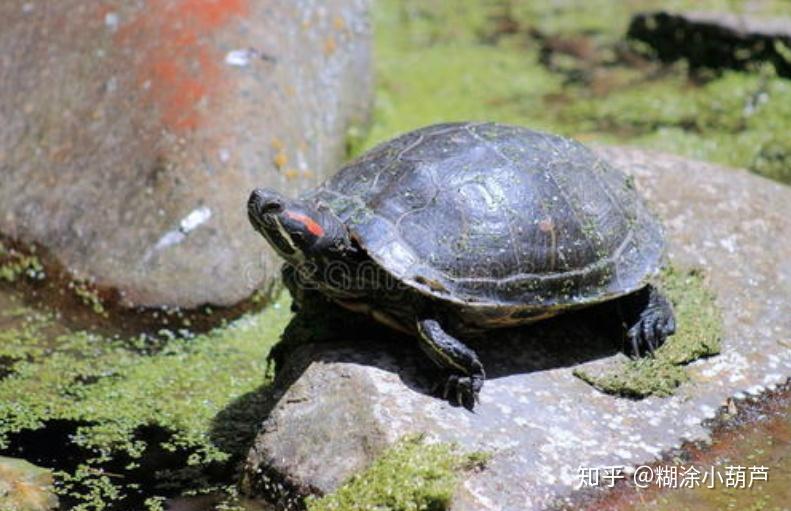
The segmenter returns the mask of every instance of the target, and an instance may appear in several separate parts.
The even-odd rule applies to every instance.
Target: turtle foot
[[[483,384],[483,377],[478,375],[469,376],[456,374],[450,374],[438,380],[434,387],[433,393],[440,395],[443,399],[448,400],[453,406],[462,406],[471,411],[474,409],[475,404],[479,402],[479,394]]]
[[[443,376],[435,387],[435,391],[442,387],[442,397],[454,404],[463,406],[469,410],[473,409],[485,377],[483,366],[475,352],[458,339],[447,333],[436,319],[426,319],[417,321],[418,337],[422,351],[442,370]]]
[[[637,320],[628,328],[627,335],[630,342],[633,355],[639,357],[649,353],[653,353],[676,331],[676,324],[672,307],[667,299],[653,286],[648,286],[644,292],[647,296],[644,307],[639,314]]]

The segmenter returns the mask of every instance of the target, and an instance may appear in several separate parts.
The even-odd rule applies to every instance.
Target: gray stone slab
[[[580,363],[600,364],[619,356],[587,327],[584,316],[572,322],[562,317],[535,325],[518,338],[509,332],[478,346],[489,376],[474,414],[428,395],[419,354],[407,345],[388,346],[384,340],[353,344],[307,345],[293,353],[271,398],[271,411],[249,455],[245,476],[247,489],[286,500],[283,495],[329,492],[376,457],[383,447],[405,434],[423,432],[432,440],[456,442],[465,449],[493,452],[488,468],[462,482],[454,499],[453,510],[538,510],[572,493],[578,484],[578,468],[616,465],[633,466],[656,460],[663,451],[677,447],[685,440],[706,440],[708,433],[702,422],[713,417],[729,396],[759,392],[785,382],[791,375],[791,192],[789,188],[743,171],[637,149],[610,147],[597,149],[601,155],[634,176],[638,187],[663,220],[670,240],[669,257],[676,265],[703,268],[723,314],[724,332],[721,355],[690,364],[691,381],[682,385],[674,397],[633,400],[601,394],[571,374]]]

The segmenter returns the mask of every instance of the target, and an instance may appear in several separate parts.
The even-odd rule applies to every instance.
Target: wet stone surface
[[[584,313],[573,320],[562,317],[535,325],[519,334],[501,333],[476,346],[489,376],[474,414],[430,396],[423,357],[409,344],[380,341],[349,344],[314,344],[296,349],[279,376],[280,384],[271,397],[271,411],[248,457],[247,486],[260,493],[321,493],[333,490],[348,476],[371,461],[385,446],[408,433],[425,432],[431,439],[458,442],[464,449],[488,451],[494,455],[486,470],[462,482],[454,500],[454,510],[510,510],[541,509],[574,493],[579,466],[637,465],[656,460],[663,451],[679,446],[685,440],[702,440],[710,434],[701,422],[713,417],[729,396],[753,393],[786,381],[791,374],[790,319],[787,300],[791,293],[791,222],[791,189],[739,171],[667,155],[624,148],[600,148],[600,154],[635,176],[636,184],[664,221],[670,242],[669,255],[674,265],[703,268],[723,316],[722,355],[693,362],[688,368],[691,378],[671,397],[633,400],[601,394],[571,374],[581,364],[602,364],[622,355],[593,328],[595,312]]]
[[[0,233],[10,238],[40,245],[75,275],[105,289],[120,291],[120,301],[127,306],[166,306],[233,305],[276,276],[267,250],[249,227],[244,206],[253,186],[271,186],[291,195],[314,186],[335,169],[344,156],[346,128],[366,118],[371,99],[369,0],[296,1],[200,0],[107,1],[100,4],[70,0],[50,4],[13,0],[0,3],[0,119],[0,205]]]
[[[35,511],[44,511],[58,508],[58,500],[53,491],[53,479],[49,470],[39,467],[21,459],[0,456],[0,509],[6,510]]]

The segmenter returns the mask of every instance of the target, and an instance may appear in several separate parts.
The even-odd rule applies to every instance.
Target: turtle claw
[[[650,318],[641,318],[638,323],[632,326],[627,333],[630,340],[632,350],[632,354],[635,358],[644,356],[649,353],[653,355],[656,349],[663,344],[666,339],[666,335],[657,335],[656,321]]]
[[[653,355],[658,348],[663,345],[667,338],[675,332],[676,326],[672,308],[666,298],[653,288],[650,288],[648,302],[645,307],[640,313],[636,322],[628,329],[627,333],[634,357],[639,357],[649,353]]]
[[[431,393],[435,393],[442,388],[442,398],[458,406],[463,406],[469,410],[473,409],[485,379],[484,369],[476,353],[462,342],[447,333],[436,319],[429,318],[416,321],[421,350],[440,368],[442,376],[433,388]]]
[[[446,377],[444,383],[441,381],[435,385],[434,389],[442,388],[442,398],[447,401],[456,406],[462,406],[468,410],[472,411],[476,403],[479,403],[479,393],[483,385],[483,379],[477,376],[466,376],[455,374],[451,374]]]

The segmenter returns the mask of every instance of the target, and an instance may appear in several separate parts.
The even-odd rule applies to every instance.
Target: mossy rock
[[[770,178],[787,183],[791,183],[791,143],[787,137],[782,137],[778,136],[771,139],[762,145],[750,166],[751,169],[758,173]]]
[[[671,266],[661,274],[659,284],[666,292],[673,305],[676,314],[677,332],[652,356],[618,362],[594,371],[583,368],[574,370],[575,375],[605,393],[641,398],[651,395],[666,397],[673,394],[677,387],[689,379],[683,365],[699,358],[716,355],[720,352],[720,340],[722,333],[722,323],[713,293],[706,287],[704,275],[698,270],[682,270]]]
[[[34,465],[24,460],[0,456],[0,508],[4,511],[47,511],[58,507],[58,500],[54,493],[53,480],[51,471]]]
[[[413,435],[401,439],[382,453],[368,468],[353,476],[334,492],[321,498],[308,498],[307,511],[361,511],[376,510],[399,511],[443,511],[449,509],[455,488],[465,471],[484,468],[488,455],[481,453],[461,454],[453,444],[441,443],[426,443],[421,435]]]

